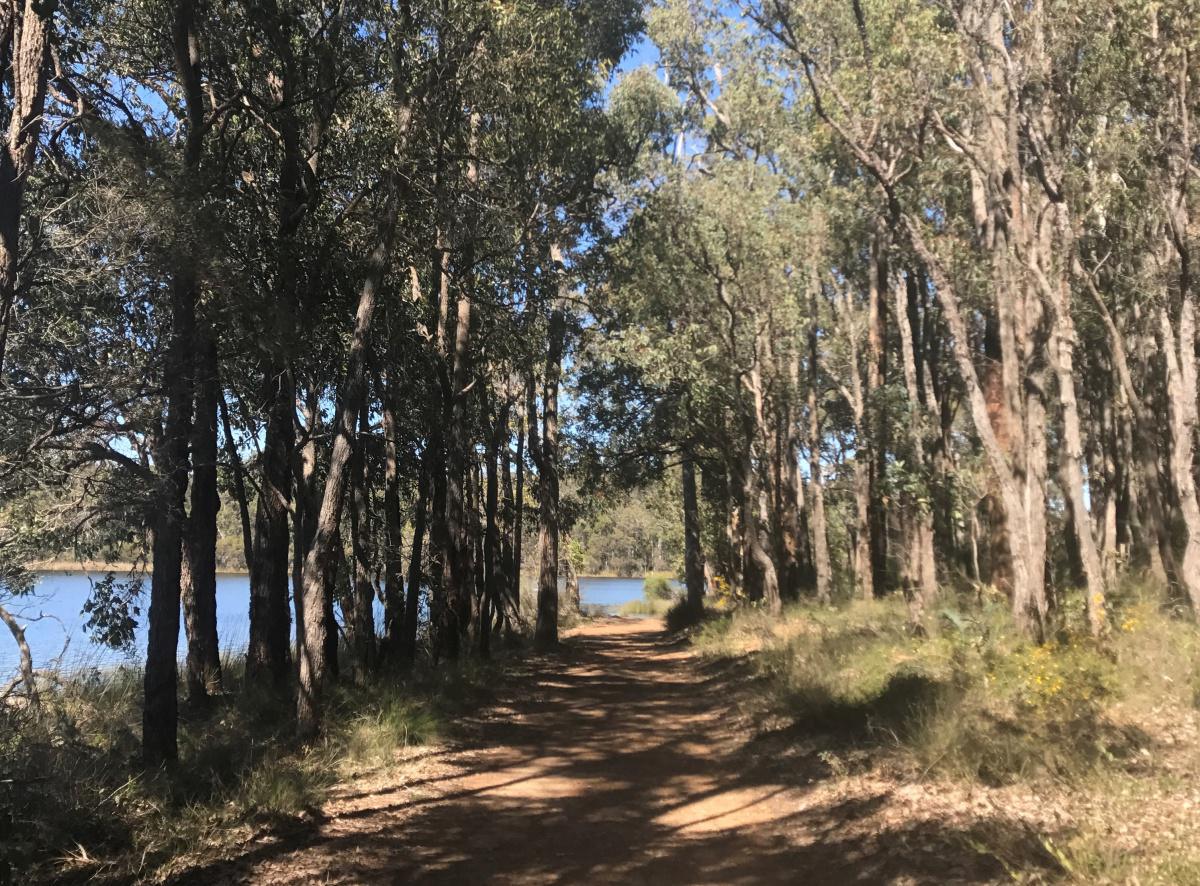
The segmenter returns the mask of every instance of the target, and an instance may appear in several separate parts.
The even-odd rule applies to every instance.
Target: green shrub
[[[671,600],[678,594],[673,583],[673,576],[668,573],[657,573],[651,572],[644,577],[643,594],[647,600]]]
[[[764,702],[773,713],[783,714],[809,733],[825,733],[847,743],[884,745],[901,753],[924,771],[934,770],[991,783],[1007,782],[1039,773],[1076,776],[1121,753],[1128,739],[1104,714],[1121,692],[1112,652],[1087,638],[1067,633],[1042,647],[1018,637],[1001,602],[943,610],[931,636],[913,636],[902,599],[895,599],[856,601],[839,608],[801,606],[788,609],[782,621],[751,610],[705,624],[693,637],[697,648],[709,654],[734,655],[757,651],[754,661],[765,685]]]

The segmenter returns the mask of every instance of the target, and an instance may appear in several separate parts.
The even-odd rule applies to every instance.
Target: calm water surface
[[[139,663],[146,649],[149,582],[147,577],[141,598],[134,651],[129,655],[94,644],[83,629],[88,617],[81,611],[91,592],[93,582],[104,578],[101,573],[41,573],[33,595],[12,602],[7,606],[24,626],[36,667],[48,666],[61,657],[61,666],[67,669]],[[217,581],[218,632],[222,650],[238,652],[244,649],[248,640],[249,581],[245,575],[220,575]],[[587,607],[610,609],[642,596],[643,580],[639,578],[597,578],[581,577],[580,585],[582,603]],[[0,625],[0,683],[16,667],[18,656],[15,644],[7,630]],[[181,617],[179,655],[185,652]],[[377,605],[377,624],[382,612]]]

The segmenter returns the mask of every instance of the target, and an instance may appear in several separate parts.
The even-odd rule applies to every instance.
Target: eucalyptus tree
[[[669,139],[641,158],[618,218],[610,301],[624,312],[626,340],[639,325],[658,330],[660,350],[686,338],[681,301],[716,292],[709,312],[756,331],[755,345],[724,348],[726,382],[710,356],[700,362],[725,403],[705,412],[722,452],[750,450],[749,467],[701,484],[719,511],[740,486],[738,512],[723,535],[748,540],[745,576],[730,563],[725,570],[755,592],[754,522],[769,526],[777,575],[788,573],[801,521],[822,598],[827,598],[831,563],[824,536],[850,532],[852,578],[863,596],[904,589],[917,623],[940,581],[960,572],[1008,590],[1017,626],[1042,637],[1068,583],[1081,584],[1090,629],[1105,631],[1105,594],[1127,554],[1196,599],[1194,311],[1190,266],[1192,165],[1180,159],[1189,153],[1191,4],[1104,4],[1086,17],[1066,3],[1014,7],[985,0],[949,6],[917,0],[751,3],[736,6],[664,2],[649,17],[668,96],[660,104],[680,103]],[[613,94],[613,108],[652,107],[658,86],[638,72]],[[647,355],[621,355],[619,343],[611,352],[645,372],[680,375],[681,353],[665,372]],[[1067,561],[1055,561],[1047,537],[1059,525],[1066,531]],[[749,476],[775,505],[754,516]],[[809,450],[803,497],[797,480],[803,447]],[[1155,427],[1146,409],[1169,415],[1167,426]],[[721,195],[722,183],[740,178],[740,192]],[[756,225],[757,253],[744,247]],[[736,408],[735,390],[754,408]],[[981,551],[977,525],[990,529]],[[764,468],[773,447],[778,470]]]
[[[4,384],[5,357],[11,326],[14,322],[20,281],[21,243],[26,188],[36,161],[43,124],[51,62],[51,37],[54,30],[54,6],[27,0],[21,2],[6,3],[0,14],[0,122],[6,135],[0,155],[0,387]]]

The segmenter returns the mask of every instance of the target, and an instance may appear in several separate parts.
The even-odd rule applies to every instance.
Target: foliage
[[[677,580],[669,573],[653,572],[646,575],[643,582],[643,595],[650,600],[669,600],[678,595]]]
[[[141,611],[140,601],[143,591],[143,579],[138,575],[126,581],[118,581],[113,572],[108,572],[98,581],[91,581],[91,593],[83,605],[82,614],[88,616],[83,628],[95,643],[129,653],[133,653],[134,633]]]
[[[663,483],[626,492],[603,490],[587,490],[592,499],[590,512],[572,529],[571,539],[582,549],[583,561],[579,568],[580,574],[632,576],[673,569],[682,559],[682,538],[677,494],[671,494],[668,484]]]

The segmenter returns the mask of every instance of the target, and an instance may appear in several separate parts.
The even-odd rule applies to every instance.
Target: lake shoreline
[[[123,584],[133,563],[54,560],[47,559],[38,564],[43,571],[35,574],[33,592],[15,599],[11,613],[22,623],[35,660],[39,665],[59,658],[63,648],[70,649],[58,663],[61,671],[71,671],[81,664],[85,669],[112,664],[128,664],[125,654],[94,642],[87,625],[92,613],[87,608],[104,573],[112,570],[118,584],[99,599],[132,619],[133,645],[139,659],[148,643],[149,581],[136,569],[133,577],[143,579],[139,593]],[[217,614],[219,646],[221,654],[243,652],[249,639],[249,580],[245,573],[222,572],[217,578]],[[580,577],[581,602],[614,610],[628,601],[643,598],[644,586],[642,579]],[[7,632],[0,626],[0,679],[17,665],[18,647],[6,639]],[[186,632],[181,630],[178,639],[179,658],[186,656]],[[377,624],[383,624],[382,604],[376,600],[372,611]]]
[[[30,571],[41,573],[70,574],[91,572],[96,573],[110,572],[127,574],[134,571],[148,576],[153,571],[149,564],[141,565],[128,561],[107,562],[96,560],[82,560],[50,559],[29,564]],[[597,579],[642,580],[645,576],[610,574],[597,574],[577,575],[579,579]],[[217,568],[217,575],[249,577],[248,570],[239,568]]]
[[[29,570],[36,573],[59,574],[102,573],[110,572],[127,574],[133,572],[145,575],[151,574],[153,570],[148,564],[142,565],[126,561],[109,562],[94,560],[71,560],[53,559],[29,564]],[[216,573],[223,576],[232,576],[249,577],[249,570],[233,568],[217,568]]]

